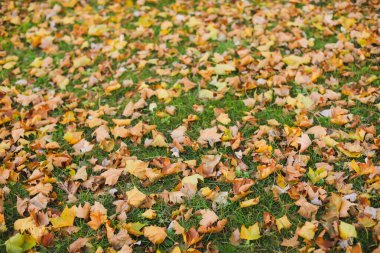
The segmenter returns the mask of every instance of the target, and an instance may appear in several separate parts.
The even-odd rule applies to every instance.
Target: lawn
[[[0,3],[0,252],[14,253],[31,252],[108,252],[327,252],[379,252],[380,228],[380,43],[379,2],[375,0],[361,1],[296,0],[292,1],[186,0],[74,0],[10,1]]]

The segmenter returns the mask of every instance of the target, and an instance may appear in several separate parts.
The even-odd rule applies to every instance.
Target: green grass
[[[263,180],[253,178],[259,164],[252,159],[251,152],[242,160],[249,166],[246,172],[237,172],[239,177],[252,178],[256,181],[248,198],[260,196],[260,204],[246,208],[239,208],[239,202],[229,202],[225,205],[217,206],[215,211],[220,219],[227,218],[228,222],[222,233],[206,234],[202,241],[205,245],[209,242],[218,247],[220,252],[296,252],[280,246],[283,239],[292,237],[297,228],[307,220],[297,214],[298,208],[290,197],[284,193],[277,201],[269,188],[275,183],[276,173]],[[44,58],[49,56],[53,58],[53,68],[58,68],[66,53],[70,54],[79,49],[78,45],[72,45],[62,41],[57,42],[58,52],[50,55],[37,48],[31,48],[23,38],[27,46],[22,50],[14,48],[8,37],[0,38],[1,50],[7,51],[7,55],[16,55],[20,58],[18,64],[21,74],[13,75],[10,70],[0,69],[0,80],[8,80],[18,91],[23,92],[38,87],[41,94],[46,95],[51,91],[77,97],[78,109],[91,110],[98,110],[100,106],[117,107],[115,116],[106,115],[102,117],[113,128],[112,118],[119,118],[128,102],[140,99],[139,94],[128,98],[125,94],[135,91],[136,86],[150,78],[160,78],[158,83],[165,82],[170,87],[174,86],[182,76],[160,77],[154,72],[149,64],[141,70],[127,69],[118,81],[133,80],[134,87],[121,88],[107,96],[100,84],[85,89],[81,88],[84,83],[83,78],[87,78],[100,70],[98,65],[110,59],[102,53],[98,54],[93,65],[86,68],[77,80],[71,80],[66,90],[60,90],[50,84],[51,80],[50,76],[35,77],[30,75],[32,61],[38,57]],[[184,120],[191,114],[197,115],[200,119],[189,124],[187,134],[194,142],[199,136],[199,131],[212,126],[215,119],[214,109],[223,108],[231,119],[230,127],[251,111],[243,104],[242,99],[266,92],[267,88],[260,87],[251,91],[243,92],[242,96],[237,96],[232,88],[219,100],[200,100],[198,88],[174,98],[167,104],[154,97],[147,100],[148,103],[157,103],[157,108],[151,113],[147,107],[141,110],[142,116],[132,122],[132,126],[140,121],[155,126],[170,141],[170,131],[182,125]],[[122,175],[117,185],[110,187],[103,186],[97,193],[81,187],[76,195],[78,202],[75,204],[88,202],[92,204],[96,201],[102,203],[108,211],[108,216],[115,215],[115,207],[113,203],[117,198],[107,193],[112,188],[116,188],[121,195],[135,186],[147,194],[157,194],[166,190],[171,191],[182,179],[181,173],[162,178],[145,188],[138,179],[130,175]],[[90,237],[93,251],[100,247],[104,249],[110,246],[105,234],[104,227],[96,231],[92,230],[83,219],[76,219],[74,224],[80,231],[68,236],[62,231],[54,231],[54,246],[49,248],[39,245],[34,248],[39,252],[65,252],[71,243],[81,237]],[[278,121],[281,129],[285,126],[295,126],[297,112],[277,105],[271,100],[262,108],[254,108],[253,116],[258,120],[256,124],[245,123],[239,130],[246,141],[252,139],[261,125],[268,125],[267,120],[274,119]],[[262,229],[262,238],[256,241],[244,242],[238,246],[233,246],[229,241],[230,234],[242,225],[250,226],[258,221],[263,228],[263,217],[266,212],[277,218],[287,215],[292,223],[291,229],[280,233],[275,229]],[[21,172],[20,182],[5,184],[11,190],[4,200],[4,212],[8,231],[0,234],[0,244],[6,241],[14,232],[13,225],[16,220],[22,218],[17,212],[15,205],[17,197],[26,198],[28,194],[22,182],[27,179]],[[344,84],[360,81],[363,76],[377,75],[378,79],[371,85],[378,88],[380,84],[380,73],[372,68],[377,64],[374,58],[362,63],[349,64],[345,69],[354,73],[354,77],[345,77],[341,75],[341,70],[325,74],[318,80],[318,84],[324,85],[326,79],[334,77],[339,79],[339,86],[331,88],[339,92]],[[166,227],[170,224],[172,212],[178,209],[179,205],[170,206],[157,198],[157,203],[151,208],[157,211],[158,216],[156,220],[150,221],[140,216],[146,210],[134,209],[129,213],[126,222],[138,222]],[[112,153],[116,151],[122,143],[126,144],[131,156],[137,156],[140,160],[151,161],[155,158],[168,157],[175,163],[176,158],[171,157],[170,149],[147,147],[136,145],[128,139],[117,139]],[[48,210],[59,211],[66,205],[67,193],[62,186],[70,177],[70,168],[54,168],[50,175],[58,181],[54,185],[55,199],[48,205]],[[380,101],[378,97],[374,103],[365,104],[358,101],[348,108],[351,113],[359,117],[362,125],[367,126],[374,124],[378,134],[380,127],[376,120],[380,118],[380,113],[376,107]],[[96,146],[91,153],[80,156],[73,156],[73,161],[78,167],[87,165],[89,176],[99,175],[88,161],[91,157],[96,157],[99,162],[112,158],[111,154]],[[144,237],[136,238],[141,241],[141,246],[135,246],[136,252],[144,252],[144,247],[150,247],[164,251],[170,250],[178,242],[183,249],[182,237],[168,231],[169,238],[159,246],[154,246]],[[230,55],[240,47],[229,37],[224,42],[212,41],[199,51]],[[324,50],[326,43],[336,43],[337,35],[324,37],[316,29],[308,27],[305,30],[307,38],[316,38],[312,51]],[[59,142],[60,148],[57,152],[73,152],[72,146],[62,139],[67,128],[58,122],[51,135],[52,140]],[[317,111],[308,112],[308,116],[314,120],[314,125],[320,125],[330,130],[355,131],[345,127],[332,124],[329,118],[318,116]],[[185,201],[186,208],[197,210],[214,208],[211,202],[197,195],[193,198]],[[361,230],[356,241],[362,244],[363,249],[373,250],[378,246],[373,241],[374,234],[370,231]],[[181,155],[182,160],[196,159],[199,165],[202,155],[209,154],[213,148],[207,147],[195,151],[187,147]],[[208,186],[214,190],[217,186],[223,191],[231,191],[231,184],[207,178],[198,188]],[[188,49],[198,47],[186,37],[179,46],[171,45],[168,41],[168,48],[177,48],[179,56],[184,56]],[[153,38],[137,40],[142,44],[153,43],[156,47],[161,43],[159,35],[160,26],[153,26]],[[292,98],[298,94],[309,95],[313,91],[290,82]],[[358,177],[352,180],[353,188],[360,193],[365,193],[366,178]],[[226,162],[226,156],[233,156],[234,152],[231,148],[216,144],[216,152],[223,156],[222,161]],[[164,110],[167,105],[176,106],[176,116],[157,117],[156,112]],[[187,220],[180,220],[180,224],[187,229],[198,226],[200,217],[194,216]],[[307,166],[314,168],[316,163],[323,161],[323,157],[309,148],[310,160]],[[8,31],[24,34],[37,24],[25,22],[19,26]],[[41,163],[47,159],[48,151],[38,153],[29,147],[24,147],[25,151],[33,153],[36,157],[32,159]],[[175,1],[164,0],[146,5],[163,10],[170,8]],[[132,21],[122,22],[121,26],[128,31],[133,31],[136,27],[137,18],[133,16]],[[51,112],[49,116],[57,117],[69,110],[65,104]],[[177,56],[162,59],[165,68],[172,67],[174,63],[179,61]],[[92,140],[93,130],[78,124],[78,128],[82,129],[87,140]],[[274,148],[285,149],[284,145],[276,141],[270,142],[267,136],[263,138]],[[18,80],[25,77],[34,84],[25,86],[13,84]],[[114,80],[114,74],[105,72],[102,83]],[[371,191],[373,207],[379,207],[379,197]],[[343,170],[343,163],[351,160],[347,159],[335,163],[336,171]],[[102,39],[85,36],[85,40],[91,43],[100,43]],[[95,13],[102,12],[95,1],[89,1]],[[195,104],[205,107],[202,113],[195,112],[192,107]],[[323,182],[319,185],[331,192],[337,189]],[[122,66],[121,62],[111,60],[111,65],[114,70]],[[269,32],[280,24],[272,20],[268,27]],[[139,50],[126,48],[123,53],[127,52],[134,56]],[[199,84],[200,76],[191,74],[189,78]],[[72,26],[58,27],[67,33],[71,32]],[[326,210],[321,206],[317,216],[319,220]],[[33,142],[38,137],[37,133],[25,139]],[[118,227],[123,223],[113,219],[113,226]],[[32,108],[19,106],[15,109],[28,111]],[[74,14],[74,9],[65,9],[66,14]],[[13,126],[9,123],[2,126],[10,130]],[[137,41],[127,36],[126,40],[130,43]],[[157,52],[153,52],[150,58],[158,58]],[[207,89],[216,90],[213,86],[207,83]],[[89,101],[87,96],[91,93],[94,100]],[[82,53],[92,53],[88,47]],[[206,9],[205,5],[199,4],[199,9]],[[67,68],[63,68],[63,72],[69,75]],[[0,245],[0,253],[4,251],[4,246]],[[69,76],[80,74],[77,70]],[[286,165],[286,159],[282,159],[281,164]],[[308,181],[306,174],[301,180]],[[378,158],[374,157],[374,162],[379,163]],[[349,99],[345,96],[341,96],[344,101]],[[242,41],[244,45],[252,42]],[[184,31],[191,32],[186,26]],[[230,75],[235,76],[239,72],[235,72]]]

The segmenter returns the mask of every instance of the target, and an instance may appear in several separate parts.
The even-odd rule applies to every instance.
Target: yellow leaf
[[[276,219],[276,225],[278,230],[281,231],[281,229],[289,229],[291,226],[291,224],[289,220],[285,214],[283,217]]]
[[[71,8],[75,6],[77,4],[78,0],[59,0],[58,2],[60,3],[65,7]]]
[[[302,57],[294,55],[290,55],[290,56],[285,57],[281,60],[289,66],[293,68],[298,68],[300,65],[309,63],[311,59],[310,58],[309,56],[302,56]]]
[[[65,90],[67,85],[68,85],[70,81],[69,80],[67,77],[62,77],[64,78],[59,79],[57,83],[58,87],[63,90]]]
[[[108,30],[108,27],[104,24],[100,24],[102,25],[94,25],[90,26],[88,33],[89,35],[94,36],[101,36],[105,35]]]
[[[361,174],[361,170],[356,161],[354,160],[352,160],[349,165],[350,165],[350,168],[354,170],[356,173],[360,175]]]
[[[168,147],[168,145],[165,140],[165,137],[161,134],[157,134],[153,140],[152,144],[150,144],[154,147]]]
[[[228,115],[229,114],[223,113],[221,113],[216,119],[216,120],[225,125],[228,125],[231,121],[231,120]]]
[[[83,57],[79,57],[73,60],[73,67],[76,68],[77,68],[90,65],[91,63],[91,59],[86,56],[81,56]]]
[[[8,70],[12,68],[16,65],[16,62],[7,62],[7,63],[3,65],[3,68]]]
[[[150,15],[146,14],[142,16],[141,16],[138,21],[138,25],[145,27],[146,27],[146,28],[151,26],[154,22],[154,20]]]
[[[353,152],[349,151],[338,145],[337,146],[338,150],[340,151],[347,156],[351,158],[358,158],[362,156],[362,153],[360,152]]]
[[[328,136],[324,136],[322,139],[325,144],[329,147],[333,147],[337,145],[339,143],[335,141],[335,140]]]
[[[156,218],[157,216],[157,214],[155,210],[149,209],[145,211],[142,215],[144,218],[151,219],[151,220]]]
[[[186,184],[186,183],[197,186],[199,180],[204,181],[204,177],[198,174],[193,174],[193,175],[185,177],[182,180],[182,184]]]
[[[30,234],[35,240],[39,241],[41,238],[45,233],[46,228],[43,226],[39,226],[34,220],[32,216],[25,218],[16,220],[14,224],[14,230],[17,230],[23,233],[26,231],[30,233]]]
[[[373,226],[377,225],[377,222],[371,218],[366,215],[359,215],[357,218],[359,223],[365,227],[368,228],[375,227]]]
[[[247,228],[243,225],[242,224],[240,236],[241,239],[250,240],[256,240],[260,238],[260,230],[258,222],[257,221],[254,225],[250,226]]]
[[[60,217],[55,218],[51,218],[50,221],[52,224],[54,228],[60,228],[64,227],[73,226],[75,217],[76,215],[76,207],[74,206],[70,208],[68,208],[67,205],[61,214]]]
[[[198,18],[192,16],[186,24],[188,26],[191,28],[195,27],[201,24],[202,22],[201,20],[197,19]]]
[[[356,238],[357,236],[357,234],[355,226],[352,225],[344,222],[342,221],[340,221],[339,228],[339,234],[342,239],[347,240],[349,238]]]
[[[285,188],[287,184],[286,183],[285,178],[282,174],[278,174],[276,177],[276,182],[279,187],[283,189]]]
[[[141,230],[145,225],[145,224],[138,222],[134,222],[132,223],[128,223],[122,226],[129,231],[127,232],[133,235],[138,236],[143,235],[143,232]]]
[[[311,240],[314,238],[316,230],[317,230],[317,226],[314,224],[310,222],[305,222],[305,223],[297,232],[298,235],[306,240],[310,241]]]
[[[143,193],[139,191],[135,186],[132,190],[126,192],[127,198],[127,203],[135,207],[139,207],[145,200],[147,196]]]
[[[30,66],[36,68],[40,68],[42,64],[43,60],[41,57],[38,57],[34,59],[32,63],[30,63]]]
[[[260,197],[256,197],[256,198],[251,199],[240,202],[240,207],[243,208],[251,206],[256,205],[259,203]]]
[[[167,236],[166,229],[165,227],[152,226],[148,226],[144,228],[144,236],[148,239],[153,243],[156,244],[160,244],[165,240]]]
[[[140,160],[127,160],[126,163],[126,171],[136,177],[137,177],[142,180],[145,180],[147,177],[146,172],[147,174],[147,169],[149,164]]]
[[[308,176],[312,182],[314,184],[327,177],[327,172],[325,168],[324,167],[320,167],[315,170],[315,171],[311,168],[309,168]]]
[[[357,22],[356,21],[354,18],[351,18],[341,17],[340,20],[341,25],[346,29],[348,29],[353,25]]]
[[[104,89],[106,94],[110,94],[112,92],[121,88],[122,86],[119,84],[121,83],[115,82],[109,85]]]
[[[179,246],[177,246],[174,248],[173,249],[171,252],[172,253],[181,253],[181,250]]]
[[[236,69],[234,64],[230,63],[231,64],[217,64],[214,68],[216,74],[219,75],[226,75],[233,71],[237,70]]]
[[[210,90],[205,89],[201,89],[199,92],[199,98],[202,99],[210,99],[214,98],[214,93]]]
[[[32,216],[29,217],[25,218],[16,220],[14,224],[14,230],[18,230],[22,232],[29,229],[34,226],[36,226],[36,224]]]
[[[64,116],[63,114],[63,119],[61,120],[61,124],[66,124],[71,122],[75,122],[76,119],[75,118],[74,112],[72,111],[67,111],[69,112],[65,112]]]
[[[63,137],[65,141],[66,140],[69,143],[73,145],[74,144],[78,143],[82,138],[82,132],[66,132]]]

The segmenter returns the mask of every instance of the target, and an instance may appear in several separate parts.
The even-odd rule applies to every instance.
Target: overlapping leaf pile
[[[95,1],[57,0],[53,1],[5,1],[1,3],[0,33],[0,237],[4,243],[0,251],[15,252],[187,252],[284,251],[300,248],[303,252],[317,251],[380,252],[380,194],[379,135],[380,97],[379,81],[380,37],[379,0],[336,1],[300,0],[288,1],[211,1],[99,0]]]

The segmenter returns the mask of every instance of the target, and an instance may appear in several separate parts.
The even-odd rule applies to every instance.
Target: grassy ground
[[[100,52],[92,53],[90,47],[81,49],[79,44],[65,42],[58,38],[54,42],[58,49],[52,54],[38,47],[32,47],[24,35],[34,27],[40,27],[46,16],[34,23],[26,8],[27,3],[15,2],[15,8],[23,20],[18,24],[3,21],[5,35],[0,37],[0,50],[19,57],[16,67],[9,69],[0,68],[0,79],[4,88],[16,89],[17,93],[24,94],[31,91],[45,96],[56,93],[69,94],[75,98],[76,108],[95,111],[102,106],[115,107],[115,115],[101,116],[112,126],[112,118],[120,118],[126,105],[131,101],[137,102],[141,94],[136,90],[137,84],[155,78],[168,89],[176,85],[183,76],[179,74],[172,76],[160,76],[149,63],[141,69],[131,68],[128,59],[135,59],[140,50],[127,47],[118,51],[124,58],[116,60]],[[308,220],[297,213],[299,208],[288,194],[282,194],[276,200],[270,188],[276,183],[277,172],[262,180],[254,178],[259,161],[253,161],[251,153],[241,158],[249,169],[235,172],[237,178],[253,178],[255,182],[250,197],[260,196],[260,202],[253,207],[241,208],[238,201],[212,207],[212,202],[197,195],[183,203],[194,210],[213,209],[220,219],[227,218],[228,223],[221,233],[205,234],[201,242],[204,247],[210,242],[221,252],[294,252],[296,248],[287,248],[280,245],[284,238],[289,238]],[[131,124],[135,125],[140,120],[147,124],[155,126],[170,141],[170,131],[184,124],[183,120],[193,113],[200,118],[189,126],[186,135],[196,142],[201,130],[215,125],[214,108],[223,108],[230,118],[233,125],[241,121],[250,112],[257,119],[256,124],[240,124],[239,131],[245,139],[244,147],[257,133],[258,129],[272,119],[278,120],[280,129],[286,126],[296,127],[296,110],[276,104],[275,96],[263,105],[250,109],[244,105],[243,100],[273,89],[265,86],[245,91],[238,91],[231,88],[218,100],[199,100],[201,76],[197,74],[189,74],[189,78],[197,84],[196,88],[171,99],[166,103],[154,97],[147,99],[148,104],[157,103],[156,111],[151,113],[147,105],[139,111],[143,115]],[[326,127],[329,131],[338,130],[348,133],[360,127],[373,125],[379,133],[379,82],[378,55],[372,54],[360,62],[348,63],[334,71],[325,71],[310,87],[290,81],[286,84],[290,86],[290,96],[295,97],[299,94],[308,96],[322,86],[341,94],[343,85],[351,83],[353,88],[364,77],[377,76],[376,80],[369,85],[375,89],[375,101],[366,104],[354,99],[354,104],[344,104],[344,108],[360,119],[359,126],[351,130],[345,125],[335,125],[327,118],[321,116],[316,112],[326,108],[319,108],[307,114],[314,124]],[[108,218],[115,214],[114,197],[108,193],[112,187],[123,193],[136,187],[146,194],[158,194],[166,190],[171,191],[184,177],[179,173],[160,179],[147,187],[143,186],[138,178],[128,175],[122,175],[115,186],[102,185],[96,192],[80,187],[76,195],[77,201],[74,205],[99,202],[108,210]],[[179,160],[173,157],[169,148],[144,147],[143,143],[137,145],[127,138],[116,140],[114,149],[110,152],[102,150],[92,136],[94,130],[79,122],[75,122],[77,129],[82,130],[85,138],[95,144],[91,152],[80,155],[72,155],[72,163],[80,167],[86,165],[89,176],[97,175],[89,161],[94,156],[100,161],[111,158],[122,142],[127,145],[130,155],[151,163],[154,158],[168,157],[174,162]],[[111,31],[111,38],[117,38],[122,32],[129,44],[156,45],[163,43],[160,25],[165,19],[164,15],[158,15],[155,22],[149,27],[153,32],[152,36],[145,38],[132,38],[131,34],[138,26],[138,17],[133,16],[134,11],[156,10],[162,12],[175,9],[175,1],[159,1],[159,3],[147,3],[145,8],[137,5],[123,9],[121,19],[114,22],[120,26]],[[37,244],[33,249],[37,252],[66,252],[70,244],[80,237],[92,238],[91,242],[93,249],[110,247],[104,227],[93,231],[84,219],[75,219],[74,225],[80,230],[68,236],[64,230],[54,230],[54,244],[50,245]],[[0,241],[4,242],[15,233],[13,226],[16,220],[21,218],[16,209],[17,197],[30,198],[25,182],[30,174],[18,171],[18,180],[9,180],[1,186],[10,189],[4,200],[4,213],[7,231],[0,233]],[[290,229],[280,233],[274,228],[262,229],[262,236],[258,241],[244,241],[235,247],[228,239],[234,230],[244,224],[248,226],[258,222],[262,225],[265,212],[277,218],[287,215],[292,224]],[[174,68],[176,62],[190,50],[201,48],[188,38],[197,32],[186,27],[175,26],[173,34],[179,33],[182,40],[178,45],[167,43],[167,47],[173,50],[173,57],[158,55],[156,51],[151,51],[147,59],[159,59],[163,64],[161,68]],[[133,81],[132,87],[122,87],[108,95],[99,84],[89,87],[85,87],[89,77],[100,70],[102,64],[108,62],[115,71],[125,66],[126,70],[118,79],[119,84],[128,79]],[[134,208],[128,213],[126,222],[140,222],[165,227],[170,224],[172,212],[178,209],[180,205],[168,205],[158,197],[157,202],[152,208],[158,214],[156,219],[150,221],[141,217],[145,209]],[[28,144],[21,149],[31,155],[30,160],[42,164],[52,152],[74,153],[72,146],[62,139],[68,126],[58,122],[48,141],[57,141],[61,147],[57,150],[35,149]],[[61,185],[71,180],[70,167],[53,169],[50,176],[58,181],[53,184],[54,196],[50,195],[48,207],[42,211],[63,211],[68,195]],[[31,64],[37,57],[45,58],[50,56],[53,62],[48,72],[59,68],[70,80],[65,90],[60,90],[49,75],[33,76]],[[234,155],[234,150],[217,143],[215,150],[211,147],[202,147],[196,151],[188,146],[180,156],[180,161],[195,159],[199,166],[202,156],[214,152],[222,155],[224,162]],[[142,243],[134,246],[134,252],[152,251],[157,248],[164,252],[169,251],[177,244],[183,246],[182,236],[168,230],[168,237],[162,244],[155,246],[145,237],[135,238]],[[306,38],[315,38],[314,45],[302,51],[326,51],[325,44],[338,42],[339,29],[334,30],[333,34],[326,37],[311,24],[302,28]],[[240,47],[235,44],[233,36],[227,36],[226,41],[210,40],[201,52],[225,54],[237,58],[236,50]],[[55,36],[70,35],[76,26],[86,22],[74,8],[65,7],[56,15],[61,19],[75,15],[74,23],[56,25]],[[349,180],[358,195],[366,193],[370,195],[372,207],[379,208],[379,196],[377,191],[368,187],[367,175]],[[355,243],[360,243],[363,251],[370,252],[378,246],[377,235],[372,229],[360,228]],[[68,67],[59,67],[67,54],[74,58],[85,53],[94,59],[90,66],[71,72]],[[104,15],[109,19],[119,16],[118,10],[113,11],[111,1],[105,5],[89,0],[90,11],[81,10],[100,19]],[[215,178],[209,178],[198,185],[198,189],[208,186],[213,189],[219,187],[221,191],[231,192],[231,184]],[[350,157],[339,156],[333,164],[335,171],[342,171],[348,176],[352,175],[345,164],[351,161]],[[324,156],[310,147],[305,153],[311,157],[307,167],[315,168],[315,163],[327,161]],[[8,95],[13,99],[12,110],[26,113],[31,112],[33,105],[24,106],[14,102],[16,95],[10,91],[3,92],[2,97]],[[48,112],[50,117],[59,118],[70,109],[67,103]],[[193,216],[188,220],[180,220],[180,224],[186,229],[198,226],[201,216]],[[17,122],[29,117],[25,114],[1,125],[2,129],[11,130]],[[278,18],[272,18],[266,26],[267,31],[283,28]],[[163,117],[154,113],[164,110],[167,105],[175,106],[176,112],[174,116],[167,115]],[[43,135],[42,130],[32,129],[32,134],[23,138],[32,143]],[[207,3],[195,0],[191,7],[202,13],[207,11]],[[103,38],[84,34],[80,37],[91,43],[103,43]],[[321,181],[317,186],[325,189],[330,194],[338,191],[334,186]],[[333,4],[322,1],[315,11],[324,13],[324,8],[334,10]],[[104,70],[102,84],[115,80],[115,74]],[[284,149],[281,136],[269,143],[273,148]],[[18,49],[11,40],[12,35],[18,35],[25,45]],[[289,54],[287,45],[273,45],[271,50]],[[3,160],[2,169],[9,168],[16,155]],[[256,60],[263,58],[254,46],[250,46],[250,52]],[[370,5],[357,8],[364,13],[371,13],[375,11]],[[321,220],[327,209],[323,205],[314,219]],[[300,12],[299,16],[308,15],[301,11],[308,3],[293,4]],[[241,45],[251,45],[256,39],[250,37],[242,39]],[[335,88],[325,84],[332,77],[339,79]],[[267,3],[258,2],[252,13],[265,8]],[[374,165],[379,166],[379,155],[375,150],[376,155],[370,158]],[[204,112],[198,113],[192,109],[195,104],[204,106]],[[214,8],[226,5],[238,8],[231,1],[223,1]],[[242,18],[240,22],[245,27],[252,26],[251,20]],[[302,242],[300,247],[319,248],[314,242],[309,244]],[[111,218],[111,224],[116,228],[120,228],[122,222]],[[352,216],[341,220],[351,223],[357,222],[356,217]],[[260,75],[259,71],[251,70],[253,78],[257,80]],[[55,4],[62,6],[60,2],[47,1],[50,10]],[[19,79],[27,79],[28,85],[16,84]],[[305,173],[299,181],[311,183]],[[214,87],[206,80],[206,88],[216,92]],[[243,75],[236,70],[226,77]],[[279,163],[285,165],[287,159],[279,159]],[[342,101],[349,101],[348,96],[342,95]],[[366,155],[356,160],[364,163]],[[343,76],[344,72],[353,72],[350,76]],[[323,226],[319,226],[317,234],[323,230]],[[166,19],[173,21],[171,13]],[[8,16],[11,11],[3,10]],[[190,15],[187,11],[177,12]],[[3,244],[0,252],[6,250]],[[149,86],[155,89],[158,84]],[[338,245],[334,250],[341,251]],[[261,75],[268,77],[268,72]],[[229,31],[234,29],[227,25]],[[275,72],[283,73],[284,69]],[[19,68],[19,73],[13,71]]]

